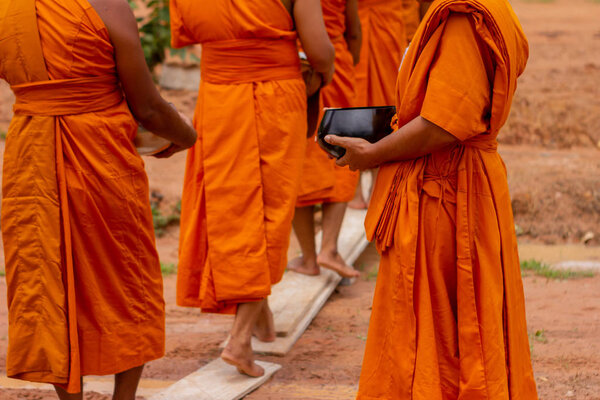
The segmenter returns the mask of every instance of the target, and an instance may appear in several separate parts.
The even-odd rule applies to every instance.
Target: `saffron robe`
[[[420,3],[416,0],[401,0],[402,13],[402,17],[405,29],[406,43],[410,43],[420,23]]]
[[[281,280],[287,261],[287,251],[306,144],[306,91],[301,75],[293,19],[279,0],[251,1],[225,0],[199,3],[193,0],[171,0],[171,22],[173,46],[178,47],[196,43],[202,43],[201,81],[194,123],[200,139],[188,153],[183,189],[177,294],[178,305],[198,307],[207,312],[234,313],[239,303],[261,300],[270,294],[271,286]]]
[[[362,44],[359,63],[356,67],[356,106],[388,106],[394,104],[394,88],[391,82],[395,82],[398,73],[398,69],[407,44],[403,16],[403,11],[400,0],[358,0],[358,10],[362,31]]]
[[[496,138],[509,113],[517,78],[524,70],[528,54],[527,41],[516,17],[506,0],[438,0],[433,3],[410,46],[398,76],[397,89],[398,127],[420,115],[454,135],[460,142],[421,158],[381,165],[365,224],[368,237],[376,240],[381,259],[358,394],[360,400],[389,399],[447,400],[452,399],[504,399],[535,400],[537,396],[530,358],[523,291],[505,167],[496,150]]]
[[[56,384],[73,393],[80,392],[80,376],[113,374],[135,367],[162,356],[164,352],[164,304],[162,296],[162,279],[155,243],[147,180],[142,159],[138,156],[132,141],[138,128],[120,89],[114,59],[114,49],[102,20],[85,0],[11,0],[0,4],[0,77],[10,83],[16,97],[14,116],[7,135],[3,167],[2,230],[5,252],[9,315],[9,343],[7,359],[7,375],[14,378]]]
[[[316,142],[316,135],[308,139],[302,175],[302,179],[296,207],[304,207],[322,203],[347,202],[353,198],[358,181],[359,173],[336,165],[335,160],[329,158]],[[344,37],[346,30],[346,0],[322,0],[321,2],[325,25],[330,39],[335,47],[335,73],[330,84],[320,90],[320,102],[323,107],[340,108],[353,107],[355,99],[354,82],[355,81],[353,59]]]

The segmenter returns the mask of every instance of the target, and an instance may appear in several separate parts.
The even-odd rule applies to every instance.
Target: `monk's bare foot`
[[[352,278],[359,277],[360,273],[352,268],[351,266],[348,266],[338,252],[334,252],[324,251],[319,254],[317,258],[317,264],[325,268],[330,269],[336,272],[341,276],[345,278]]]
[[[257,321],[253,330],[253,335],[259,340],[263,342],[274,342],[276,338],[276,334],[274,322],[272,313],[267,303],[266,303],[258,317]]]
[[[240,343],[230,338],[229,342],[221,354],[221,358],[227,363],[236,367],[240,373],[253,377],[259,377],[264,375],[264,370],[262,367],[255,363],[253,354],[250,342],[246,343]]]
[[[349,202],[347,203],[349,208],[354,209],[366,209],[368,208],[368,204],[364,199],[360,198],[354,198]]]
[[[311,276],[315,276],[320,274],[320,270],[319,266],[316,262],[308,263],[305,262],[303,256],[300,256],[295,258],[288,262],[287,269],[295,272]]]

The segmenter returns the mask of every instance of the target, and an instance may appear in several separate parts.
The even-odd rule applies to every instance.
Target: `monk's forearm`
[[[304,0],[294,2],[294,18],[297,30],[302,47],[313,69],[322,74],[328,73],[332,68],[335,56],[335,51],[327,33],[324,23],[320,0]]]
[[[132,110],[136,118],[145,128],[153,133],[166,139],[183,148],[189,148],[196,142],[197,134],[194,128],[187,123],[182,119],[177,111],[162,99],[158,99],[150,106],[136,111]]]
[[[442,128],[434,124],[419,116],[396,131],[374,144],[371,150],[373,159],[377,160],[377,164],[382,164],[388,162],[408,160],[417,158],[439,150],[449,145],[458,141],[456,138]]]
[[[358,64],[360,57],[360,51],[362,43],[362,33],[360,21],[358,14],[358,4],[357,0],[347,0],[346,7],[346,29],[344,36],[346,42],[349,50],[353,57],[353,61],[355,65]]]

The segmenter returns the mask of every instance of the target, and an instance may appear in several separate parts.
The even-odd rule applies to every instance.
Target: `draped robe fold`
[[[366,106],[388,106],[394,104],[394,87],[389,82],[395,82],[401,60],[407,43],[403,18],[403,10],[400,0],[358,0],[358,10],[362,31],[362,44],[359,63],[356,67],[356,100],[355,105],[359,107]]]
[[[9,82],[16,97],[14,113],[6,140],[3,169],[2,230],[5,252],[9,315],[9,345],[7,359],[7,375],[14,378],[55,384],[73,393],[80,392],[80,376],[113,374],[135,367],[162,356],[164,352],[164,308],[161,273],[155,245],[147,179],[143,163],[132,142],[138,126],[129,110],[119,86],[114,59],[114,50],[102,20],[85,0],[13,0],[1,2],[0,15],[0,77]]]
[[[347,202],[353,198],[358,178],[358,172],[337,166],[318,145],[315,140],[315,135],[308,139],[302,175],[302,180],[296,206],[301,207],[324,203]],[[335,73],[331,83],[321,90],[320,102],[322,107],[341,108],[354,106],[355,100],[354,85],[355,81],[353,59],[345,41],[344,34],[346,30],[346,0],[323,0],[321,2],[326,29],[335,49]]]
[[[402,19],[404,23],[405,28],[406,42],[407,44],[411,42],[420,22],[420,5],[419,1],[415,0],[401,0],[402,14]]]
[[[525,315],[525,309],[516,238],[504,164],[496,150],[496,138],[509,113],[517,78],[524,70],[528,54],[527,40],[513,11],[506,0],[439,0],[434,2],[417,31],[399,72],[397,86],[398,126],[402,126],[419,115],[443,128],[459,139],[460,143],[421,158],[381,165],[365,224],[369,239],[376,241],[381,259],[358,394],[359,400],[392,399],[444,400],[449,399],[538,399],[531,365]]]
[[[177,292],[178,305],[198,307],[207,312],[234,313],[239,303],[257,301],[269,296],[272,285],[280,281],[285,269],[292,219],[298,191],[306,143],[306,91],[301,75],[293,19],[279,0],[198,2],[191,0],[171,0],[171,21],[173,46],[178,47],[198,43],[202,44],[201,81],[194,122],[199,138],[196,144],[188,153],[183,190]]]

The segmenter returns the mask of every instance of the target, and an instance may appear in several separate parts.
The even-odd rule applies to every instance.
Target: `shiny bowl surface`
[[[345,153],[345,149],[339,146],[332,145],[324,141],[324,137],[328,135],[336,135],[346,137],[352,137],[361,138],[373,143],[392,133],[391,121],[394,116],[396,111],[394,106],[385,106],[381,107],[336,108],[326,109],[321,120],[317,134],[317,141],[321,148],[336,158],[341,158]]]

